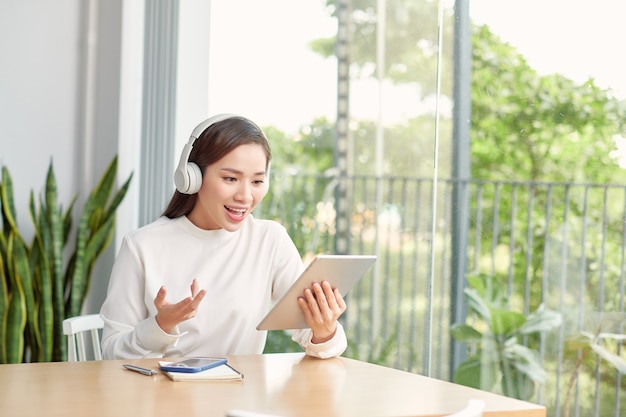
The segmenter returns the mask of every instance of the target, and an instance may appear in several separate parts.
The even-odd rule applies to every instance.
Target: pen
[[[155,375],[158,373],[152,369],[148,369],[128,364],[124,364],[123,367],[129,370],[133,371],[149,376]]]

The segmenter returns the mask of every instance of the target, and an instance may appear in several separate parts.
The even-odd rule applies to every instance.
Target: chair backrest
[[[68,347],[68,361],[85,361],[91,358],[87,355],[86,342],[86,337],[89,336],[92,349],[92,357],[96,360],[102,360],[102,355],[101,351],[99,330],[104,327],[104,323],[99,314],[89,314],[65,319],[63,322],[63,333],[67,335]]]
[[[483,417],[483,412],[485,408],[485,401],[477,399],[469,399],[467,406],[463,409],[459,411],[449,415],[447,417]]]

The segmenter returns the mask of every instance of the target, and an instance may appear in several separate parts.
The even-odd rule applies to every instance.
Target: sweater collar
[[[225,240],[235,236],[245,227],[248,222],[252,221],[252,217],[250,214],[245,220],[243,225],[237,231],[231,232],[224,229],[206,230],[198,227],[189,220],[188,217],[183,215],[175,219],[174,220],[178,223],[181,228],[192,235],[202,239],[223,239]]]

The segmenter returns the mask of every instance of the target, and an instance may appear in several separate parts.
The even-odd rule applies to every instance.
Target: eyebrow
[[[235,174],[242,175],[243,173],[242,171],[232,168],[225,167],[220,169],[222,171],[226,171]],[[258,171],[260,172],[253,173],[252,176],[265,175],[266,175],[266,171]]]

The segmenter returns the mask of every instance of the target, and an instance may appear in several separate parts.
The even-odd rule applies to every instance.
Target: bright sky
[[[337,24],[325,10],[325,0],[212,0],[212,25],[209,111],[213,113],[225,111],[244,114],[261,124],[273,124],[289,132],[297,130],[302,124],[322,115],[334,119],[336,111],[336,60],[325,59],[310,51],[307,43],[316,38],[334,36]],[[543,73],[560,73],[579,83],[593,76],[600,87],[613,89],[618,96],[626,98],[626,60],[623,56],[623,42],[626,37],[626,0],[470,0],[470,13],[475,21],[487,24],[506,41],[518,48],[532,66]],[[353,113],[375,117],[377,111],[376,100],[354,98],[350,106]],[[384,99],[384,103],[399,104],[410,110],[416,105],[411,92],[397,96]]]
[[[209,109],[211,113],[232,112],[246,115],[260,124],[274,124],[288,131],[295,131],[304,123],[324,114],[332,120],[336,112],[336,62],[333,58],[325,59],[311,51],[308,44],[313,39],[333,36],[336,32],[336,22],[325,10],[325,0],[212,0],[212,8],[209,87]]]
[[[515,1],[491,0],[470,0],[470,15],[475,22],[485,23],[506,41],[517,48],[520,53],[525,56],[531,66],[543,73],[560,73],[577,82],[583,82],[591,76],[601,88],[612,88],[618,97],[626,98],[626,62],[623,43],[626,38],[626,0],[519,0]]]

